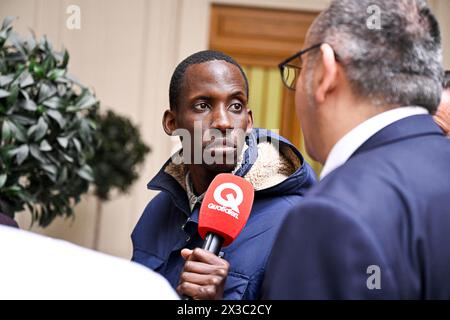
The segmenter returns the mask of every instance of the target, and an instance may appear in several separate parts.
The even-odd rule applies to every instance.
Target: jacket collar
[[[409,139],[420,136],[433,135],[444,135],[441,129],[436,124],[431,115],[415,115],[395,122],[381,130],[374,135],[369,139],[359,148],[353,153],[352,157],[356,155],[378,147],[384,145],[407,139]]]
[[[256,192],[255,196],[260,195],[271,195],[280,194],[284,195],[293,194],[303,194],[315,181],[315,175],[310,166],[306,163],[298,150],[287,140],[268,130],[255,128],[246,138],[246,147],[244,147],[244,152],[233,174],[243,177],[251,183],[255,188]],[[167,192],[173,200],[175,206],[188,216],[192,215],[186,190],[186,168],[182,165],[175,165],[172,161],[172,156],[164,165],[155,177],[148,183],[147,188],[154,190],[158,190]],[[279,144],[279,150],[273,147],[272,144]],[[278,158],[278,160],[273,160],[273,158]]]

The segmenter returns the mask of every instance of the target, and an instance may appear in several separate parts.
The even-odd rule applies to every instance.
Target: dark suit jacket
[[[264,284],[264,299],[352,299],[385,298],[418,299],[427,298],[450,299],[450,141],[434,123],[431,116],[419,114],[396,122],[381,130],[362,145],[345,164],[333,171],[308,193],[303,202],[291,211],[280,230],[277,241],[271,256]]]

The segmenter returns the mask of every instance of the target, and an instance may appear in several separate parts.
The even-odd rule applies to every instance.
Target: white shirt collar
[[[399,107],[379,114],[363,122],[354,128],[340,139],[332,148],[328,156],[320,176],[321,179],[345,163],[357,149],[371,137],[384,128],[393,123],[404,118],[417,115],[430,113],[425,108],[421,107]]]

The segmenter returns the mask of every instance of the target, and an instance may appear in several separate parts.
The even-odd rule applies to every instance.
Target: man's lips
[[[205,150],[209,150],[220,151],[228,152],[232,151],[234,152],[237,148],[236,144],[231,140],[225,139],[217,139],[207,144],[206,145]]]

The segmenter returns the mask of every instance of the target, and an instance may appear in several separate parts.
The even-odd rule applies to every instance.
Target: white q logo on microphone
[[[238,207],[243,201],[243,193],[240,187],[237,185],[233,183],[223,183],[216,188],[213,195],[216,202],[221,205],[225,207],[228,207],[234,210],[235,212],[240,213]],[[221,194],[224,189],[229,189],[233,190],[236,194],[235,198],[232,193],[230,193],[226,194],[226,199],[223,198]]]

